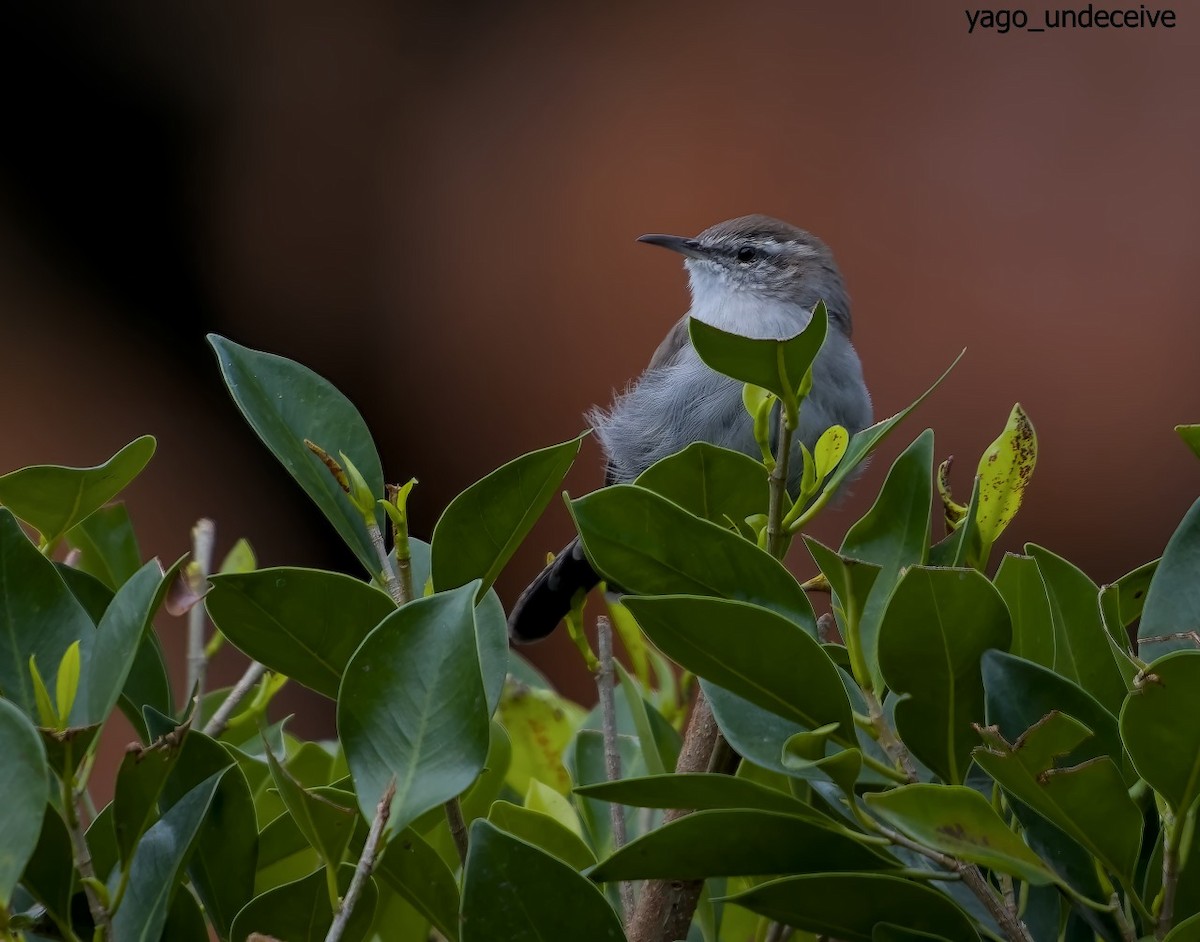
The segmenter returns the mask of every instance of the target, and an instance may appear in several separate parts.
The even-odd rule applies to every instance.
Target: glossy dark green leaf
[[[48,803],[44,808],[36,846],[20,878],[21,886],[45,907],[52,918],[62,923],[70,923],[72,897],[78,888],[70,836],[58,811]],[[0,844],[0,859],[5,858],[9,844]],[[0,892],[0,900],[6,899],[6,894]],[[0,869],[6,866],[0,862]]]
[[[980,793],[969,787],[926,784],[913,784],[864,796],[868,807],[909,837],[926,846],[998,872],[1010,874],[1035,885],[1043,885],[1053,881],[1054,875],[1040,859],[1000,817],[992,806]]]
[[[113,824],[121,861],[130,860],[138,840],[156,817],[156,806],[166,781],[181,755],[183,739],[178,737],[160,739],[151,747],[136,752],[126,752],[117,774],[113,804]]]
[[[207,814],[196,838],[194,850],[188,865],[188,873],[220,938],[227,939],[234,917],[253,895],[258,853],[257,819],[247,779],[227,748],[193,728],[186,733],[180,756],[160,795],[159,804],[164,818],[197,784],[219,773],[221,777]]]
[[[871,942],[874,927],[880,923],[888,923],[958,942],[976,942],[979,937],[970,920],[946,895],[926,885],[884,874],[818,874],[775,880],[725,898],[730,902],[762,914],[791,927],[852,942]]]
[[[1200,716],[1200,651],[1176,651],[1150,663],[1139,688],[1129,695],[1120,714],[1120,733],[1137,772],[1170,804],[1178,818],[1187,813],[1200,791],[1200,724],[1194,721]]]
[[[623,600],[649,638],[664,653],[686,669],[808,729],[838,723],[835,739],[853,744],[855,737],[850,707],[839,673],[817,641],[794,623],[772,611],[744,602],[697,596],[664,596],[656,597],[627,597]]]
[[[781,774],[788,775],[792,772],[782,764],[783,746],[792,736],[807,729],[794,722],[779,716],[717,685],[702,680],[701,685],[721,730],[737,753],[754,764]]]
[[[1075,750],[1090,733],[1080,721],[1061,713],[1052,713],[1011,744],[995,730],[986,731],[985,744],[974,752],[975,761],[1009,793],[1071,836],[1125,882],[1131,879],[1141,841],[1142,815],[1130,797],[1118,768],[1108,756],[1101,756],[1071,767],[1056,767],[1056,759]]]
[[[476,818],[485,816],[493,801],[498,798],[505,786],[505,780],[512,758],[512,746],[506,731],[494,718],[490,724],[490,735],[485,767],[470,788],[461,798],[461,806],[465,821],[469,823]]]
[[[979,659],[990,648],[1008,649],[1011,639],[1010,616],[1002,598],[985,576],[972,569],[942,569],[913,566],[901,578],[887,606],[879,636],[879,661],[884,679],[894,692],[908,695],[895,706],[897,730],[914,755],[950,784],[962,783],[971,761],[971,750],[978,740],[971,726],[984,718],[984,690]]]
[[[1122,765],[1123,749],[1115,716],[1107,711],[1089,694],[1076,684],[1042,666],[1000,651],[988,651],[982,659],[982,673],[986,694],[986,722],[999,728],[1000,733],[1011,742],[1017,740],[1024,732],[1053,711],[1065,713],[1083,723],[1093,734],[1062,758],[1062,765],[1078,764],[1100,755],[1110,755]],[[1137,776],[1129,775],[1126,783],[1131,785]]]
[[[994,578],[994,584],[1006,603],[1012,621],[1013,637],[1010,650],[1012,654],[1049,668],[1054,668],[1055,635],[1046,589],[1036,562],[1032,557],[1008,553],[1004,556]]]
[[[571,770],[571,780],[581,785],[589,785],[607,781],[603,733],[592,729],[582,729],[575,738],[566,757]],[[579,796],[575,804],[584,826],[589,845],[599,858],[610,853],[614,848],[611,809],[608,803],[591,798]],[[636,742],[629,736],[618,736],[618,747],[623,773],[635,775],[644,773],[637,768],[641,764]],[[628,810],[625,816],[627,833],[633,833],[636,823],[635,812]]]
[[[838,831],[813,820],[775,812],[744,809],[698,810],[635,839],[601,862],[588,874],[595,881],[650,879],[688,880],[722,876],[761,876],[820,871],[847,871],[880,870],[899,866],[899,862],[854,839],[849,833]]]
[[[1119,609],[1122,626],[1127,627],[1142,616],[1150,585],[1161,561],[1157,559],[1144,564],[1119,578],[1115,584],[1118,591]]]
[[[598,783],[576,788],[576,793],[587,797],[639,807],[664,809],[681,807],[696,810],[719,809],[750,809],[776,812],[813,819],[824,819],[824,814],[789,794],[744,778],[714,773],[670,773]]]
[[[278,886],[254,898],[238,913],[233,925],[232,938],[240,942],[254,932],[288,942],[323,942],[334,918],[323,870],[318,870],[301,879]],[[369,935],[378,893],[373,879],[367,881],[341,938],[343,942],[361,942]],[[345,863],[337,872],[339,893],[344,895],[353,876],[354,866]]]
[[[170,905],[160,942],[209,942],[209,931],[200,903],[185,885],[175,893]]]
[[[509,646],[506,614],[495,589],[489,589],[476,606],[474,619],[477,647],[488,715],[493,715],[497,710],[509,669]]]
[[[43,465],[26,467],[0,476],[0,502],[19,518],[33,526],[47,543],[53,544],[71,528],[108,502],[129,484],[142,470],[154,454],[156,443],[153,436],[146,435],[132,441],[100,466],[83,468]]]
[[[596,863],[596,857],[580,836],[546,813],[525,808],[507,801],[497,801],[492,806],[486,819],[498,828],[535,846],[554,856],[576,870],[582,870]]]
[[[854,602],[861,605],[857,633],[866,663],[871,670],[875,688],[882,689],[882,679],[878,670],[878,634],[887,602],[903,568],[924,563],[928,549],[933,488],[932,479],[934,434],[927,428],[901,454],[893,464],[875,502],[867,513],[850,528],[839,550],[839,556],[875,565],[880,570],[866,597]]]
[[[412,601],[393,613],[365,639],[346,667],[338,698],[337,724],[365,818],[374,818],[375,807],[393,777],[397,785],[389,827],[399,832],[424,812],[465,791],[484,766],[489,740],[489,723],[476,643],[473,602],[479,586],[473,584]]]
[[[739,381],[767,389],[783,400],[793,398],[821,348],[827,332],[828,316],[824,301],[819,301],[814,308],[809,322],[801,332],[791,338],[781,339],[759,339],[728,332],[693,317],[687,321],[691,342],[701,360],[714,370]]]
[[[984,550],[979,524],[979,517],[981,497],[981,480],[977,475],[973,482],[972,491],[962,520],[953,532],[931,548],[928,557],[928,564],[932,566],[951,567],[970,567],[982,570]]]
[[[962,358],[964,350],[932,385],[913,402],[896,414],[854,434],[851,438],[843,457],[825,484],[824,491],[835,491],[895,428],[905,418],[915,409],[941,384]]]
[[[1126,694],[1126,687],[1109,646],[1098,603],[1099,588],[1083,572],[1063,558],[1038,546],[1030,544],[1026,548],[1037,564],[1047,591],[1055,634],[1055,671],[1079,685],[1098,700],[1111,713],[1116,715]]]
[[[744,454],[703,442],[695,442],[683,450],[659,461],[644,471],[636,480],[637,485],[657,493],[696,516],[727,528],[732,527],[744,536],[752,538],[753,532],[745,522],[748,517],[768,511],[768,488],[767,471],[763,464]]]
[[[113,592],[132,576],[141,565],[141,557],[135,533],[124,503],[119,502],[98,509],[67,532],[66,536],[70,545],[80,551],[75,566],[98,579]]]
[[[31,721],[13,703],[0,699],[0,790],[4,798],[0,803],[0,908],[6,908],[23,870],[37,847],[43,812],[50,795],[50,783],[43,746]]]
[[[633,485],[611,485],[570,503],[589,560],[609,582],[637,595],[702,595],[752,602],[773,610],[800,625],[815,637],[815,621],[809,601],[793,575],[769,554],[731,531],[693,515],[655,493]]]
[[[306,789],[282,766],[268,747],[266,753],[272,779],[288,811],[308,841],[317,851],[327,866],[338,866],[353,834],[358,817],[351,795],[351,804],[345,805]]]
[[[278,356],[246,348],[215,334],[207,335],[216,354],[226,386],[246,420],[280,462],[319,507],[370,574],[378,576],[381,565],[360,514],[324,464],[303,444],[307,438],[333,456],[343,453],[352,460],[373,493],[382,498],[385,490],[380,460],[364,420],[352,403],[329,382],[300,364]],[[377,526],[384,527],[384,512],[378,508],[375,515]]]
[[[403,897],[451,942],[457,942],[459,934],[458,916],[460,904],[459,888],[453,873],[434,848],[412,829],[408,828],[398,834],[389,841],[375,871],[375,876],[382,884]]]
[[[115,937],[128,942],[158,942],[167,918],[172,899],[180,884],[184,868],[192,854],[200,828],[210,810],[213,798],[224,773],[216,773],[190,790],[147,831],[139,842],[131,864],[128,885],[121,904],[113,919],[113,930]]]
[[[365,636],[397,608],[389,596],[368,583],[339,573],[318,570],[283,567],[211,577],[212,588],[205,600],[208,613],[219,630],[246,655],[330,698],[336,698],[344,667]]]
[[[1127,632],[1122,622],[1120,604],[1120,589],[1114,583],[1101,587],[1098,598],[1098,602],[1102,621],[1106,631],[1106,637],[1119,673],[1128,690],[1134,690],[1138,682],[1138,676],[1145,665],[1132,651]]]
[[[1200,912],[1176,923],[1173,929],[1164,936],[1163,942],[1200,942]]]
[[[94,633],[94,626],[84,609],[67,587],[53,563],[38,551],[22,531],[9,510],[0,508],[0,649],[5,653],[0,659],[0,693],[19,707],[36,723],[38,715],[28,660],[33,656],[46,683],[53,689],[53,678],[64,653],[73,642],[89,637]]]
[[[937,942],[943,937],[902,927],[887,923],[877,923],[872,931],[872,942]]]
[[[859,684],[882,688],[882,682],[874,679],[878,676],[877,653],[877,639],[870,650],[872,659],[869,663],[860,634],[864,609],[881,572],[880,567],[868,562],[845,557],[810,537],[804,536],[806,546],[831,587],[833,597],[832,606],[845,642],[851,670]]]
[[[153,560],[143,566],[119,588],[94,631],[86,634],[80,649],[84,666],[71,716],[72,723],[79,725],[103,723],[116,705],[133,666],[142,639],[149,627],[163,574],[157,562]]]
[[[504,832],[488,822],[479,819],[471,826],[462,900],[462,942],[545,942],[569,939],[573,942],[624,942],[625,938],[617,915],[599,890],[577,872],[550,854]]]
[[[580,448],[582,437],[524,455],[509,462],[469,487],[450,502],[436,524],[432,539],[432,565],[435,590],[457,588],[473,580],[480,580],[476,601],[480,600],[559,489]]]
[[[1144,661],[1152,661],[1174,650],[1186,649],[1195,650],[1200,644],[1200,581],[1195,577],[1200,570],[1200,500],[1196,500],[1188,511],[1168,542],[1147,592],[1138,633],[1139,654]]]

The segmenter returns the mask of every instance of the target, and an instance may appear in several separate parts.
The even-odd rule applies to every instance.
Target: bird
[[[585,415],[607,459],[605,485],[633,482],[648,466],[699,441],[761,457],[742,395],[743,383],[717,373],[702,362],[689,339],[688,321],[691,317],[731,333],[758,339],[787,339],[805,329],[818,302],[824,301],[828,312],[828,335],[813,365],[813,388],[801,407],[788,480],[789,491],[797,493],[802,471],[800,443],[811,451],[820,435],[832,425],[842,425],[851,435],[872,423],[872,405],[858,356],[852,345],[850,303],[842,275],[828,246],[814,234],[768,215],[752,214],[717,223],[693,238],[661,234],[643,234],[638,241],[683,255],[692,305],[655,350],[645,371],[606,408],[594,407]],[[576,536],[522,592],[507,618],[510,639],[520,645],[548,636],[570,611],[576,592],[589,590],[600,581]]]

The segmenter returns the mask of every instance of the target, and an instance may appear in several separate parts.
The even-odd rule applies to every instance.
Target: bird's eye
[[[749,246],[745,246],[737,250],[736,257],[740,262],[746,263],[756,260],[758,253],[754,248]]]

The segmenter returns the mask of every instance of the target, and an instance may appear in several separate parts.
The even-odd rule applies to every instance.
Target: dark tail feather
[[[549,635],[569,612],[576,593],[581,590],[588,591],[599,582],[599,577],[586,559],[579,538],[575,537],[521,594],[510,613],[508,620],[509,638],[516,643],[526,643],[539,640]]]

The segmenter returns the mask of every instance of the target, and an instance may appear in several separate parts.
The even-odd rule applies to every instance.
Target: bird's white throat
[[[746,286],[732,284],[718,272],[711,271],[708,265],[688,264],[692,302],[689,315],[728,332],[758,339],[786,339],[796,335],[806,327],[811,319],[811,311],[801,305],[764,294]]]

